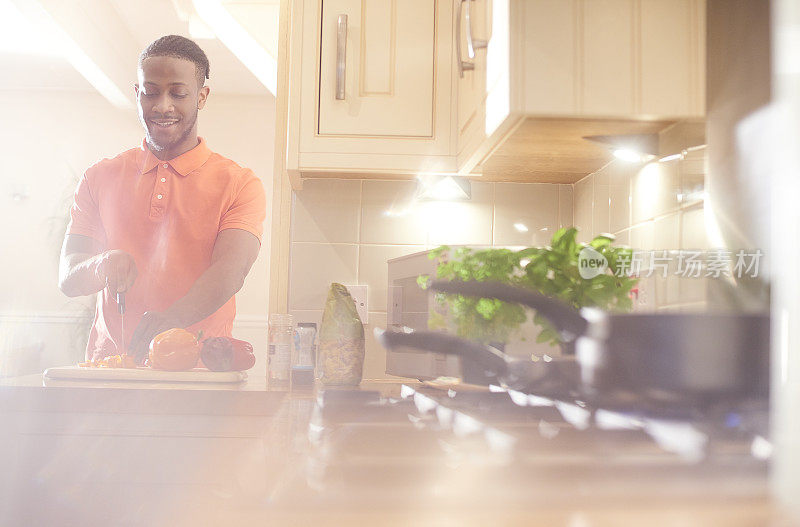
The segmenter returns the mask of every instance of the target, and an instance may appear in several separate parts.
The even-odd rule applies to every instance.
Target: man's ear
[[[202,109],[207,101],[207,98],[210,92],[210,88],[207,86],[203,86],[200,90],[198,96],[198,106],[197,104],[198,109]]]
[[[139,87],[138,83],[135,83],[133,87],[134,89],[135,96],[138,100],[139,89]]]

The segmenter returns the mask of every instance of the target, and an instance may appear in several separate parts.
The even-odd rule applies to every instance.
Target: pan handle
[[[377,339],[385,349],[392,349],[399,346],[460,356],[474,360],[485,370],[499,376],[508,373],[508,363],[503,354],[487,346],[447,334],[427,331],[416,331],[409,333],[383,330],[375,327],[374,333]]]
[[[586,334],[589,323],[580,313],[559,300],[548,297],[536,292],[498,282],[486,281],[450,281],[434,280],[430,286],[431,290],[445,293],[484,298],[494,298],[502,301],[520,304],[534,309],[552,323],[562,334],[566,341],[571,341],[582,335]]]

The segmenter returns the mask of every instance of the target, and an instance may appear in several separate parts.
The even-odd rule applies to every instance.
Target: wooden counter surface
[[[0,433],[0,525],[145,525],[149,526],[252,525],[367,525],[704,526],[795,526],[770,504],[765,466],[747,461],[689,466],[659,452],[653,444],[622,433],[604,444],[566,429],[552,441],[540,436],[540,421],[520,419],[512,412],[492,419],[493,441],[485,434],[455,432],[442,426],[433,412],[419,413],[412,398],[401,399],[401,382],[364,382],[358,389],[276,390],[254,380],[240,386],[142,386],[137,383],[61,383],[43,386],[40,376],[0,381],[0,417],[5,425]],[[425,390],[417,383],[404,390]]]

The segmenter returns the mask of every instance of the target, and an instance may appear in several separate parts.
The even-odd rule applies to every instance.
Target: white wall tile
[[[293,315],[293,322],[296,324],[301,322],[308,323],[317,323],[317,332],[320,328],[323,311],[322,309],[319,310],[289,310],[289,314]]]
[[[290,278],[289,285],[289,310],[315,310],[322,309],[331,283],[354,284],[357,279],[357,268],[358,246],[354,244],[330,244],[299,242],[293,242],[291,246]]]
[[[656,255],[661,258],[666,257],[666,274],[663,268],[654,269],[656,291],[656,304],[659,306],[678,303],[680,301],[679,294],[679,277],[675,275],[677,268],[677,251],[680,246],[680,213],[676,212],[664,217],[660,218],[654,222],[654,237],[653,246]],[[663,251],[667,251],[666,256]]]
[[[369,312],[385,312],[387,307],[387,297],[388,271],[387,260],[425,250],[425,246],[368,245],[361,245],[359,253],[358,284],[369,286]]]
[[[681,249],[690,249],[705,250],[709,248],[709,243],[705,225],[705,212],[703,207],[682,211],[681,239]]]
[[[361,180],[310,179],[304,181],[302,190],[295,192],[293,198],[292,223],[292,241],[340,243],[357,243],[359,239],[359,221],[361,197]]]
[[[689,152],[687,155],[679,164],[679,170],[681,178],[681,205],[685,206],[702,200],[705,186],[705,175],[707,172],[707,153],[705,148],[697,151]]]
[[[578,237],[578,241],[585,242],[591,240],[594,235],[592,223],[593,215],[594,187],[594,176],[589,176],[574,184],[574,219],[575,227],[579,230]]]
[[[574,204],[573,199],[574,193],[572,185],[560,184],[559,186],[559,228],[566,227],[570,227],[574,225]]]
[[[677,161],[663,163],[653,162],[646,165],[633,176],[631,190],[632,188],[631,220],[634,224],[651,219],[675,209],[680,205],[678,198],[680,192],[680,178]]]
[[[374,336],[374,328],[379,327],[377,328],[386,329],[386,312],[369,312],[369,324],[365,324],[365,357],[363,375],[363,379],[379,379],[394,378],[393,376],[389,376],[385,373],[386,369],[386,351],[376,340]]]
[[[420,202],[417,206],[418,217],[427,227],[428,238],[427,242],[429,246],[448,245],[492,245],[494,183],[471,181],[472,198],[468,201],[441,202],[437,201]]]
[[[631,224],[630,216],[631,202],[631,178],[635,171],[630,165],[622,163],[615,163],[608,164],[609,176],[609,198],[610,202],[609,209],[609,231],[616,232],[628,228]]]
[[[614,233],[615,237],[615,245],[624,246],[630,246],[630,231],[628,230],[618,232]]]
[[[548,244],[559,224],[559,185],[547,184],[495,183],[495,204],[494,245],[544,246]],[[517,228],[522,226],[527,230],[521,231]]]
[[[426,218],[420,214],[419,206],[414,203],[414,195],[416,188],[416,181],[388,181],[364,180],[362,190],[361,217],[361,231],[360,242],[372,244],[427,244],[427,229]]]
[[[654,231],[653,248],[660,250],[676,250],[680,248],[680,236],[681,232],[680,227],[681,224],[680,213],[677,212],[660,218],[653,223],[654,227]]]
[[[602,170],[595,174],[592,219],[592,235],[610,232],[610,180],[608,170]]]
[[[636,250],[648,251],[656,248],[654,244],[655,243],[654,232],[654,222],[645,222],[634,226],[630,230],[630,244],[633,249]]]

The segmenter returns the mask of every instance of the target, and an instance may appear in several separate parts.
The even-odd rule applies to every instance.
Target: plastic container
[[[268,380],[271,385],[288,385],[289,381],[290,367],[292,354],[293,334],[293,319],[292,315],[286,314],[270,314],[269,319],[268,344]]]
[[[292,355],[291,372],[291,382],[292,386],[311,386],[314,382],[315,352],[315,342],[317,330],[316,323],[299,322],[294,329],[294,346]]]

